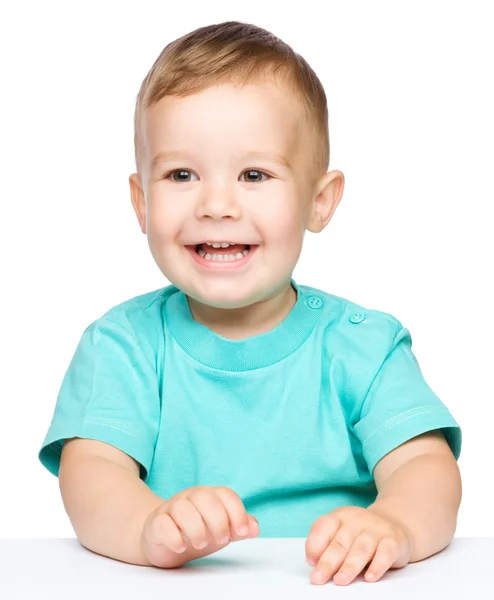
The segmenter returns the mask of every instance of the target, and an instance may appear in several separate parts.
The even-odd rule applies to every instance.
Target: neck
[[[232,309],[223,309],[203,304],[192,298],[186,297],[194,320],[206,326],[217,334],[229,339],[242,339],[264,333],[273,329],[286,318],[296,303],[297,299],[297,293],[288,280],[281,290],[276,291],[273,295],[263,300],[244,307]]]

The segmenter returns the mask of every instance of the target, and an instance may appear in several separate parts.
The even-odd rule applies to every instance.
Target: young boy
[[[349,584],[367,565],[366,581],[378,581],[389,568],[399,568],[440,551],[453,539],[461,496],[461,482],[457,462],[461,447],[461,429],[425,381],[411,347],[410,333],[394,316],[293,281],[292,274],[300,254],[305,231],[320,232],[327,226],[342,197],[345,176],[338,170],[328,172],[329,150],[326,97],[320,81],[304,59],[271,33],[250,24],[227,22],[200,28],[166,46],[143,81],[136,103],[135,124],[136,173],[129,176],[132,204],[157,266],[173,284],[120,303],[90,324],[84,332],[61,385],[54,416],[38,456],[43,465],[58,478],[64,504],[80,542],[93,551],[125,562],[171,568],[222,549],[230,542],[255,537],[303,537],[313,583]]]

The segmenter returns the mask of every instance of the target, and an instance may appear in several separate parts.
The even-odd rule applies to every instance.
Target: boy
[[[166,46],[143,81],[136,103],[135,129],[136,172],[129,177],[133,207],[156,264],[172,284],[114,306],[85,330],[63,380],[52,421],[38,457],[58,479],[64,504],[80,542],[93,551],[125,562],[171,568],[222,549],[230,542],[253,537],[307,537],[305,546],[313,583],[349,584],[367,565],[366,581],[378,581],[386,571],[429,556],[448,546],[454,534],[462,494],[458,464],[462,430],[425,381],[411,348],[410,332],[393,316],[296,282],[291,276],[300,254],[305,231],[320,232],[327,226],[343,194],[344,176],[339,170],[328,171],[329,151],[326,97],[319,79],[302,57],[267,31],[246,23],[227,22],[200,28]]]

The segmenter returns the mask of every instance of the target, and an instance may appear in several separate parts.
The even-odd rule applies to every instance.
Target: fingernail
[[[230,538],[229,536],[224,536],[226,537],[221,538],[219,541],[220,544],[224,544],[228,542]]]
[[[248,532],[248,527],[246,526],[240,526],[238,530],[239,535],[246,535]]]
[[[317,564],[315,560],[312,558],[308,558],[307,561],[308,565],[313,566],[315,566]]]

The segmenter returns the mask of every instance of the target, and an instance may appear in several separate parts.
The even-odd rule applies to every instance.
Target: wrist
[[[374,503],[368,506],[368,510],[391,521],[402,529],[408,543],[410,550],[410,555],[412,555],[415,547],[415,537],[413,532],[402,513],[397,506],[396,502],[389,498],[386,499],[382,498],[378,498]]]

